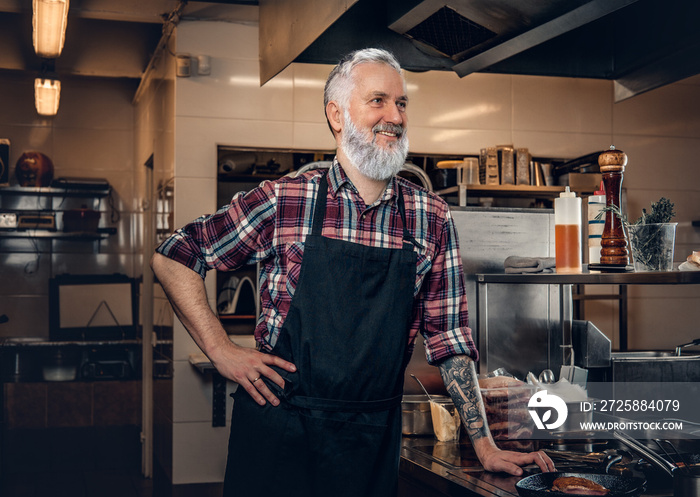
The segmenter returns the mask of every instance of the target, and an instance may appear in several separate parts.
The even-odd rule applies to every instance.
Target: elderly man
[[[265,183],[248,193],[236,195],[229,205],[184,227],[158,248],[151,264],[184,326],[221,374],[239,384],[234,403],[225,486],[226,496],[388,496],[396,494],[401,430],[400,406],[403,376],[418,331],[424,335],[429,362],[438,366],[484,468],[521,475],[520,465],[535,463],[545,472],[554,468],[546,454],[501,451],[495,446],[487,426],[473,362],[477,355],[467,321],[467,306],[456,234],[448,206],[437,196],[397,176],[408,154],[406,86],[398,63],[389,52],[368,48],[348,55],[329,75],[324,96],[327,121],[338,145],[333,167]],[[258,351],[232,344],[207,302],[202,278],[208,269],[229,270],[260,262],[261,315],[255,329]]]

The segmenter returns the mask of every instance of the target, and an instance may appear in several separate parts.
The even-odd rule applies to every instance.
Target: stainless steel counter
[[[521,274],[476,274],[478,283],[535,284],[555,285],[572,284],[588,284],[641,285],[659,285],[700,284],[700,271],[636,272],[609,272],[609,273],[586,271],[579,274],[559,274],[553,273]]]
[[[109,340],[49,340],[39,337],[0,338],[0,381],[8,383],[25,382],[90,380],[97,379],[116,379],[121,380],[140,378],[140,355],[141,339]]]
[[[463,497],[480,496],[484,497],[503,496],[518,496],[515,484],[521,478],[485,472],[478,464],[469,444],[454,442],[439,442],[432,437],[404,437],[400,463],[400,497],[408,497],[429,496],[433,497],[444,496]]]
[[[0,341],[0,347],[15,348],[43,348],[66,347],[92,347],[119,346],[136,345],[141,344],[141,339],[105,340],[49,340],[41,338],[26,337],[28,338],[7,338]],[[161,340],[159,343],[163,343]]]
[[[540,472],[535,465],[525,467],[523,477],[510,476],[503,473],[492,473],[484,471],[479,465],[469,443],[439,442],[432,437],[404,437],[400,463],[400,497],[471,497],[475,496],[486,497],[506,497],[519,496],[515,485],[521,478]],[[651,481],[647,478],[649,483],[646,492],[642,495],[650,497],[670,497],[673,493],[667,481]],[[572,462],[556,461],[557,470],[575,472],[593,472],[592,467]]]

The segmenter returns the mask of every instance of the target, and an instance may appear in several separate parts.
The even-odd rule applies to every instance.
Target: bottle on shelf
[[[582,273],[581,250],[581,225],[582,209],[581,198],[576,196],[568,187],[554,200],[555,222],[555,260],[557,273]]]

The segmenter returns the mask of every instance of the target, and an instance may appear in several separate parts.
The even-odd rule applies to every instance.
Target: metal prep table
[[[518,497],[516,484],[521,478],[541,472],[535,465],[525,466],[523,476],[519,477],[501,473],[492,473],[484,471],[474,459],[473,451],[469,442],[439,442],[433,437],[413,437],[405,436],[403,440],[399,472],[399,497]],[[634,468],[632,475],[647,479],[647,489],[642,495],[648,497],[671,497],[673,493],[671,482],[660,475],[645,476],[643,472]],[[586,473],[605,472],[602,468],[590,463],[571,462],[555,460],[557,471]],[[638,461],[635,457],[629,465],[635,468]],[[612,442],[610,448],[624,448]],[[697,440],[692,445],[697,451]]]
[[[556,287],[559,301],[559,322],[561,337],[561,346],[565,349],[560,360],[565,364],[568,360],[568,350],[572,343],[571,336],[573,312],[572,286],[577,285],[671,285],[700,284],[700,271],[638,272],[589,272],[586,268],[582,274],[533,273],[529,274],[476,274],[478,313],[477,317],[478,345],[481,360],[480,371],[488,371],[494,369],[494,365],[489,363],[489,358],[493,356],[489,350],[489,302],[494,288],[505,285],[543,285]],[[626,343],[627,335],[619,337],[621,344]],[[558,351],[550,351],[550,357],[558,355]]]

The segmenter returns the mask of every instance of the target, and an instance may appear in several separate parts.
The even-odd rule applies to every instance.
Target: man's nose
[[[401,125],[404,123],[406,117],[404,112],[401,110],[397,104],[391,104],[386,107],[387,110],[384,119],[386,122],[394,124]]]

